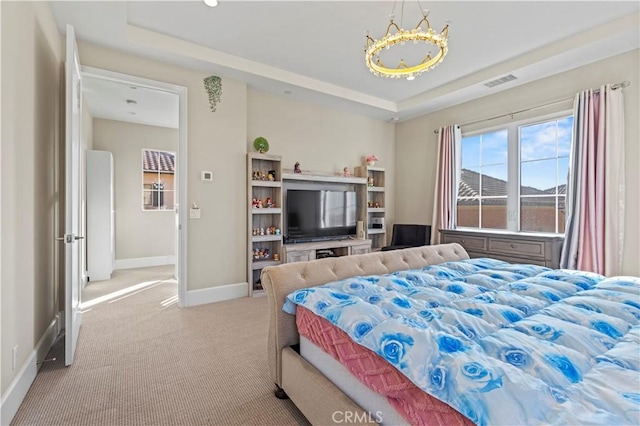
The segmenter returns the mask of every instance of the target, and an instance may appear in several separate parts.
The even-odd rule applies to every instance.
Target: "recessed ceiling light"
[[[207,6],[212,7],[216,7],[218,5],[218,1],[216,0],[204,0],[204,2]]]
[[[127,99],[126,102],[127,104],[132,105],[137,105],[137,101],[132,99]]]
[[[285,89],[284,94],[288,95],[292,94],[292,91],[290,90],[286,90]]]
[[[413,75],[409,76],[406,78],[409,82],[410,81],[415,80],[415,76]]]
[[[136,90],[139,88],[135,86],[130,86],[130,89]]]
[[[127,113],[131,115],[136,115],[136,112],[130,111]]]
[[[392,117],[391,120],[392,122],[396,122],[400,121],[400,118],[398,117]]]

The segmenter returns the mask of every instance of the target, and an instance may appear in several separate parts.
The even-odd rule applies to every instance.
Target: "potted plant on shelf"
[[[370,155],[365,158],[365,160],[367,165],[370,166],[375,166],[375,165],[378,160],[378,158],[374,155]]]

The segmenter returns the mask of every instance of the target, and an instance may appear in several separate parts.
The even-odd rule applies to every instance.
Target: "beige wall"
[[[358,115],[294,100],[288,97],[272,95],[249,88],[248,95],[248,138],[247,149],[254,152],[253,141],[258,136],[264,136],[269,142],[271,153],[282,156],[284,169],[292,170],[296,161],[300,162],[303,173],[308,172],[341,173],[346,165],[353,175],[355,167],[363,164],[363,158],[374,153],[379,159],[377,166],[386,168],[386,188],[393,189],[395,163],[394,124]],[[392,223],[394,216],[394,194],[391,190],[386,192],[386,224]]]
[[[223,78],[222,100],[214,114],[210,110],[202,79],[209,75],[204,73],[125,54],[86,43],[79,42],[80,61],[84,65],[151,79],[183,86],[188,89],[188,158],[187,195],[189,204],[196,202],[201,208],[201,219],[188,221],[187,272],[188,276],[187,289],[192,290],[234,283],[245,282],[246,248],[246,233],[245,174],[247,97],[245,83]],[[200,179],[201,170],[214,170],[217,178],[211,183],[203,183]]]
[[[300,161],[303,169],[329,172],[342,170],[344,166],[353,167],[360,164],[362,156],[373,153],[381,158],[380,165],[389,168],[391,185],[394,165],[393,125],[359,116],[308,104],[247,89],[246,84],[223,77],[222,100],[214,114],[210,111],[202,80],[207,74],[133,56],[81,42],[79,45],[81,64],[184,86],[188,88],[188,204],[197,203],[201,210],[201,219],[188,221],[188,291],[227,284],[246,282],[246,153],[254,138],[259,135],[268,137],[271,147],[270,152],[283,156],[286,167],[292,168],[295,161]],[[202,170],[215,171],[215,181],[204,183],[199,179]],[[388,206],[393,205],[393,194],[389,193]]]
[[[142,211],[142,149],[150,149],[177,152],[178,146],[178,130],[174,129],[115,121],[95,118],[93,122],[94,149],[112,152],[114,161],[115,223],[115,260],[175,255],[175,214],[173,210],[165,211]]]
[[[431,223],[438,137],[432,131],[447,124],[471,122],[566,98],[570,100],[552,107],[516,115],[515,120],[572,108],[572,97],[579,91],[609,83],[617,83],[628,79],[632,85],[624,90],[625,101],[626,153],[626,190],[625,251],[623,263],[623,274],[640,276],[640,223],[638,219],[640,215],[640,170],[638,166],[640,159],[640,122],[640,108],[639,50],[635,50],[628,53],[479,99],[452,107],[399,124],[396,128],[396,218],[398,222],[416,222]],[[463,132],[508,122],[507,118],[463,127]]]
[[[59,200],[57,186],[60,133],[60,83],[62,43],[48,5],[37,2],[1,2],[2,14],[1,36],[2,76],[1,191],[2,195],[1,232],[2,255],[1,260],[1,390],[3,395],[53,320],[58,309],[56,289],[56,246],[54,241]],[[18,345],[17,368],[11,369],[11,350]]]

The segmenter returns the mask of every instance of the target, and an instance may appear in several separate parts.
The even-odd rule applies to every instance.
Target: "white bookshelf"
[[[356,175],[365,179],[366,185],[359,189],[359,216],[358,220],[362,220],[364,223],[366,238],[372,240],[372,250],[378,250],[387,245],[386,225],[385,216],[386,203],[385,190],[385,168],[364,165],[355,168]],[[382,228],[375,227],[377,222],[382,222]]]
[[[260,279],[261,272],[264,267],[282,263],[282,211],[282,172],[280,156],[253,152],[247,154],[247,248],[247,281],[249,285],[249,296],[256,296],[264,295]],[[261,200],[263,204],[262,208],[255,207],[252,203],[254,199]],[[271,233],[266,230],[275,228],[281,231],[279,235]],[[266,207],[267,198],[271,199],[274,207]],[[272,181],[268,177],[269,171],[274,175]],[[258,233],[254,235],[254,230],[258,230]],[[258,177],[256,173],[263,177]],[[268,251],[268,255],[263,254]]]

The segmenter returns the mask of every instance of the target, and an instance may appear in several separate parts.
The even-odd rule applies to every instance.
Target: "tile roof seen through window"
[[[175,173],[175,154],[163,151],[147,150],[143,150],[143,171],[146,172]]]
[[[478,198],[480,194],[480,174],[468,169],[462,169],[458,195],[459,199],[458,204],[470,204],[459,198]],[[482,175],[482,197],[505,197],[506,201],[507,192],[507,182],[503,180],[486,175]],[[522,186],[520,189],[520,195],[535,195],[542,196],[547,195],[552,196],[556,196],[556,186],[543,190],[528,186]],[[566,185],[562,184],[557,187],[557,193],[560,195],[566,195]],[[495,200],[495,203],[502,204],[507,203],[504,201]],[[485,204],[493,204],[492,200],[485,200]],[[470,203],[476,205],[477,201]]]

